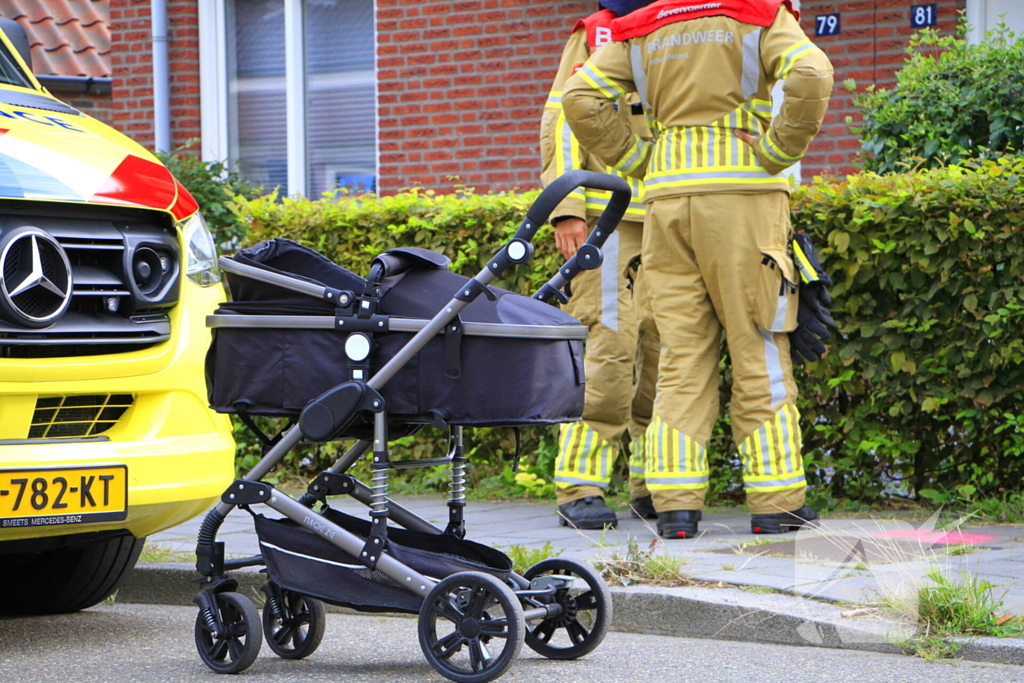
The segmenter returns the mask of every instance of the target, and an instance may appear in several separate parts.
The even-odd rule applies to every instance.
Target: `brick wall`
[[[919,0],[854,0],[843,2],[820,0],[801,0],[801,25],[814,42],[827,53],[835,70],[835,86],[821,133],[812,144],[802,164],[804,179],[823,174],[843,175],[857,171],[854,164],[860,145],[857,135],[851,130],[861,119],[860,111],[853,104],[855,93],[845,88],[844,81],[854,78],[859,93],[872,83],[881,88],[889,87],[895,82],[894,75],[906,60],[905,49],[914,30],[910,24],[911,5],[927,4]],[[933,0],[937,3],[938,31],[948,34],[955,31],[959,11],[965,9],[965,0]],[[815,37],[815,16],[841,12],[841,30],[837,36]]]
[[[112,116],[108,122],[151,150],[154,144],[153,114],[152,37],[150,18],[150,3],[133,0],[110,0],[113,88]],[[168,0],[169,57],[172,148],[177,149],[188,140],[200,138],[198,6],[196,0]]]
[[[385,193],[416,185],[444,190],[466,183],[482,191],[537,187],[540,170],[538,139],[540,115],[564,45],[576,20],[596,9],[596,2],[515,0],[377,0],[380,143],[380,190]]]
[[[539,170],[537,139],[538,121],[564,42],[575,20],[596,9],[596,3],[556,1],[545,4],[524,0],[378,0],[378,42],[381,191],[417,185],[440,189],[466,183],[484,191],[535,187]],[[911,34],[910,11],[923,0],[802,0],[802,28],[813,37],[816,15],[841,12],[841,32],[836,36],[813,39],[831,58],[836,71],[836,86],[823,129],[802,164],[805,178],[823,174],[842,175],[853,172],[860,144],[852,129],[861,116],[843,82],[852,78],[861,92],[869,85],[892,86],[895,73],[906,59],[905,51]],[[966,0],[936,0],[940,32],[952,33]]]
[[[111,93],[102,94],[96,93],[73,93],[54,90],[52,94],[76,108],[108,125],[113,125],[114,117],[114,104]]]

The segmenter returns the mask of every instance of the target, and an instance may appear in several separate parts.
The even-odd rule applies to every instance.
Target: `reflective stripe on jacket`
[[[715,191],[744,192],[788,190],[787,180],[778,174],[801,158],[820,126],[832,87],[832,68],[826,56],[806,38],[793,14],[783,5],[769,25],[762,26],[719,15],[688,19],[684,13],[648,32],[633,30],[628,41],[612,43],[598,52],[566,83],[563,109],[574,134],[589,151],[625,173],[645,179],[645,196],[648,201],[659,197]],[[652,145],[618,121],[612,102],[634,90],[663,130]],[[776,81],[786,79],[780,113],[772,120],[770,92]],[[758,139],[752,147],[735,136],[733,129],[746,131]],[[652,20],[672,5],[664,0],[650,6]],[[632,14],[613,23],[613,33],[622,20],[638,21]],[[763,7],[767,0],[749,0],[750,4]]]
[[[567,124],[562,107],[562,87],[572,74],[584,64],[592,52],[592,47],[588,42],[594,42],[593,48],[601,47],[601,39],[610,39],[610,24],[615,15],[606,9],[578,22],[563,52],[558,71],[544,110],[541,127],[542,185],[546,185],[567,171],[579,169],[611,173],[625,178],[632,189],[633,197],[624,219],[641,222],[644,216],[643,195],[643,184],[639,179],[630,177],[602,162],[581,147]],[[611,195],[605,191],[576,189],[552,212],[551,217],[572,216],[581,218],[599,216],[607,206]],[[639,103],[639,98],[634,94],[630,98],[623,97],[618,104],[619,112],[615,115],[640,136],[650,137],[646,116],[641,113],[633,114],[632,102]]]

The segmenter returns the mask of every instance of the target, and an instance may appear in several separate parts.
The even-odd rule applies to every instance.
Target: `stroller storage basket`
[[[587,331],[576,319],[545,303],[492,287],[494,302],[481,295],[461,312],[459,334],[437,335],[383,387],[390,423],[440,423],[469,426],[505,426],[559,423],[578,419],[582,413],[584,389],[581,345]],[[366,322],[315,297],[288,292],[268,282],[259,282],[260,272],[249,270],[244,277],[233,273],[229,279],[234,299],[207,319],[215,334],[207,361],[211,406],[219,412],[296,417],[310,400],[337,385],[360,376],[344,350],[350,329]],[[378,315],[386,319],[384,331],[374,333],[369,378],[409,342],[415,332],[448,303],[470,279],[440,268],[428,259],[412,259],[407,268],[381,279]],[[276,238],[239,253],[235,260],[277,274],[289,274],[307,282],[315,280],[352,293],[357,307],[368,300],[360,297],[372,284],[300,244]]]
[[[314,532],[288,519],[273,519],[254,514],[257,534],[270,578],[283,588],[316,597],[329,603],[364,611],[379,611],[419,612],[422,598],[379,571],[369,569],[352,557]],[[432,535],[389,526],[387,553],[421,574],[438,579],[463,571],[483,571],[505,582],[512,571],[512,561],[503,553],[487,546],[448,535]],[[333,510],[322,513],[332,522],[365,539],[370,533],[371,522]]]

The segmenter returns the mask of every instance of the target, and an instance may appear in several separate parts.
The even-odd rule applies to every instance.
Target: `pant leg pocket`
[[[766,331],[777,333],[785,333],[793,331],[797,325],[798,293],[798,280],[795,266],[784,248],[774,247],[764,247],[759,249],[761,259],[758,268],[756,297],[753,314],[754,321],[758,326]]]

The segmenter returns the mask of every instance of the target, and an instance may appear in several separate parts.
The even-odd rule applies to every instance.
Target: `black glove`
[[[806,361],[816,361],[826,350],[825,341],[832,339],[826,327],[839,328],[830,313],[833,302],[828,289],[833,284],[830,278],[820,265],[809,238],[805,233],[800,232],[795,235],[792,243],[794,261],[801,275],[799,294],[798,323],[797,328],[789,334],[792,358],[795,365],[801,365]]]

